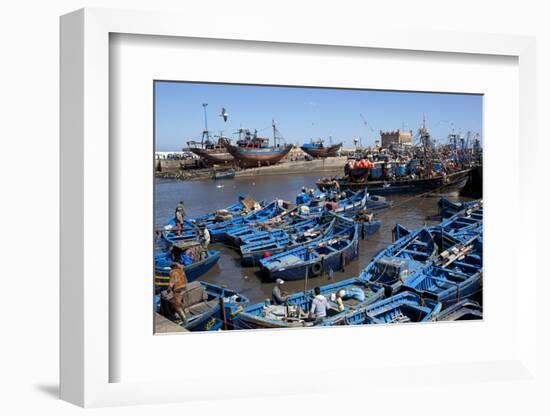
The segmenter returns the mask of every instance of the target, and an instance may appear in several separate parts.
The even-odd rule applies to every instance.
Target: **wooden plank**
[[[154,322],[155,334],[180,333],[183,332],[191,332],[171,321],[166,318],[158,313],[155,312],[155,320]]]

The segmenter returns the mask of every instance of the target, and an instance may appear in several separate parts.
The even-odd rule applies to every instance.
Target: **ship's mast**
[[[203,103],[202,106],[203,106],[204,114],[204,119],[205,127],[203,131],[201,140],[201,144],[204,145],[204,140],[206,136],[207,143],[209,140],[209,134],[207,122],[207,111],[206,109],[208,105],[208,103]]]
[[[277,147],[277,142],[276,144],[277,138],[276,131],[276,125],[274,119],[272,119],[273,137],[274,147]]]

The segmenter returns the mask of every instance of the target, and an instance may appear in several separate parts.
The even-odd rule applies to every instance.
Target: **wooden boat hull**
[[[472,299],[481,291],[483,274],[482,269],[482,253],[483,247],[481,237],[477,237],[469,242],[464,243],[460,243],[454,246],[454,250],[463,249],[465,254],[448,265],[433,264],[421,271],[413,275],[404,283],[404,287],[409,290],[419,294],[424,298],[430,298],[442,303],[444,308],[454,305],[464,299]],[[452,253],[453,249],[448,251]]]
[[[250,168],[273,165],[278,163],[282,159],[289,153],[293,146],[289,144],[283,147],[253,148],[239,147],[231,145],[226,145],[227,150],[234,158],[239,166],[243,168]]]
[[[199,224],[208,227],[214,227],[221,224],[215,220],[218,211],[208,214],[192,217],[185,220],[184,226],[181,235],[177,235],[175,218],[172,218],[166,225],[162,233],[163,238],[170,245],[180,241],[198,240],[201,235],[197,226]],[[231,215],[232,219],[241,217],[256,211],[251,211],[246,206],[244,202],[247,198],[240,196],[238,202],[223,209],[226,212]],[[264,206],[263,201],[259,203],[260,208]]]
[[[429,261],[434,257],[437,252],[437,246],[433,235],[425,228],[421,228],[412,232],[407,231],[391,245],[376,255],[366,268],[361,272],[360,277],[368,281],[383,285],[386,289],[388,295],[397,293],[401,288],[408,276],[420,269],[427,266]]]
[[[301,149],[302,150],[311,156],[315,158],[323,158],[336,156],[339,150],[342,146],[342,142],[328,147],[312,147],[302,146]]]
[[[294,250],[300,250],[294,254],[292,250],[281,254],[280,256],[293,255],[301,260],[293,264],[285,264],[284,260],[280,263],[275,263],[276,257],[266,259],[261,261],[261,271],[265,278],[272,281],[278,278],[290,281],[304,279],[307,273],[308,277],[312,278],[330,273],[330,270],[334,271],[343,270],[345,266],[358,257],[359,248],[358,246],[359,226],[355,225],[350,229],[349,240],[345,241],[345,246],[336,250],[332,251],[327,248],[319,249],[324,252],[322,256],[316,256],[312,259],[304,256],[308,253],[310,247],[316,248],[321,246],[325,242],[335,237],[328,237],[324,240],[303,246]]]
[[[217,150],[208,150],[197,148],[190,148],[191,153],[192,152],[206,161],[210,164],[228,164],[234,160],[233,156],[228,152]]]
[[[265,307],[272,306],[271,300],[246,307],[243,311],[236,315],[233,322],[235,329],[253,329],[307,327],[320,326],[328,326],[339,325],[349,312],[381,300],[384,296],[384,289],[380,286],[355,278],[348,279],[326,285],[320,287],[321,294],[329,300],[329,306],[328,315],[324,321],[300,320],[291,321],[287,320],[273,319],[265,315]],[[306,292],[301,291],[290,296],[287,302],[287,306],[299,306],[305,313],[309,312],[314,295],[311,289]],[[357,300],[352,297],[344,300],[344,311],[338,310],[336,303],[331,300],[331,295],[343,289],[349,291],[360,289],[364,295],[364,300]]]
[[[246,215],[207,227],[210,233],[212,241],[225,242],[228,238],[228,232],[232,231],[242,226],[245,227],[251,224],[264,222],[282,213],[285,210],[275,202],[273,202],[259,210],[250,213]]]
[[[369,195],[366,202],[366,208],[371,211],[376,211],[386,209],[390,207],[391,207],[391,202],[387,201],[383,196],[373,195]]]
[[[278,230],[273,233],[268,233],[262,238],[257,238],[247,244],[243,244],[240,248],[241,256],[241,263],[245,266],[256,266],[261,264],[260,261],[264,257],[264,253],[269,252],[271,256],[305,245],[315,242],[327,237],[333,228],[334,223],[334,219],[327,223],[323,223],[323,218],[312,220],[307,220],[295,225],[299,232]],[[313,235],[309,238],[302,234],[306,231],[310,231],[314,230],[318,232],[317,236]]]
[[[382,284],[388,289],[388,293],[397,293],[404,285],[410,290],[443,302],[445,306],[460,300],[460,296],[468,297],[480,290],[481,278],[474,277],[470,280],[463,281],[455,292],[449,285],[454,287],[452,283],[446,282],[445,292],[437,294],[435,288],[439,285],[432,279],[427,279],[424,283],[421,278],[432,266],[438,251],[447,251],[478,237],[481,243],[482,225],[480,219],[482,204],[476,210],[466,209],[436,226],[420,228],[412,232],[397,224],[394,230],[395,242],[376,256],[362,272],[361,277],[367,280]],[[474,266],[476,261],[476,257],[472,257]],[[478,271],[476,267],[471,267],[474,272]],[[481,253],[478,260],[481,264]],[[400,277],[394,276],[398,272]]]
[[[194,223],[188,220],[184,220],[184,227],[178,235],[176,228],[176,223],[175,219],[171,219],[164,229],[161,234],[162,239],[164,242],[164,249],[169,249],[172,244],[180,242],[191,241],[195,241],[199,240],[200,236],[200,232]]]
[[[411,292],[402,292],[400,294],[378,301],[347,315],[344,321],[345,325],[383,324],[413,322],[425,322],[434,320],[434,317],[440,312],[442,307],[441,303],[426,299],[422,299],[417,295]]]
[[[483,236],[483,205],[482,201],[472,201],[465,204],[463,209],[452,216],[444,220],[440,224],[441,230],[445,232],[448,235],[458,240],[464,241],[469,240],[476,236]]]
[[[355,181],[344,178],[337,180],[341,190],[361,190],[367,188],[370,193],[378,195],[399,194],[422,193],[432,191],[437,191],[443,193],[458,191],[462,189],[468,182],[473,169],[468,169],[449,174],[444,178],[440,176],[431,178],[417,179],[401,179],[393,181]],[[328,186],[326,182],[320,181],[316,183],[320,190],[324,190]]]
[[[439,217],[444,218],[448,218],[469,207],[475,205],[477,201],[459,202],[453,202],[446,198],[441,198],[438,202]]]
[[[365,240],[365,239],[379,231],[380,227],[381,227],[382,221],[378,220],[374,220],[370,222],[364,222],[359,224],[360,234],[361,239]]]

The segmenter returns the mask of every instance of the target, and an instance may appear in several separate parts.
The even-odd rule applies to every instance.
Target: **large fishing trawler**
[[[228,152],[225,145],[231,143],[230,139],[222,134],[219,135],[217,142],[213,141],[208,126],[206,108],[208,104],[203,102],[205,128],[202,133],[201,141],[188,141],[187,143],[189,150],[201,158],[209,164],[220,164],[225,165],[233,161],[233,157]]]
[[[274,121],[272,121],[273,135],[273,146],[269,146],[269,138],[264,138],[258,137],[257,132],[251,133],[247,129],[245,132],[246,134],[244,139],[239,139],[236,146],[226,143],[225,146],[227,150],[234,158],[237,164],[243,168],[249,168],[273,165],[277,163],[289,153],[293,146],[277,143],[282,139],[278,136],[278,132]]]

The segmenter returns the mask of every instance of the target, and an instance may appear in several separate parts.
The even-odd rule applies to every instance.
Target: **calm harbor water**
[[[303,186],[315,188],[315,182],[319,177],[318,173],[310,174],[269,176],[250,178],[236,178],[232,180],[218,181],[210,180],[193,181],[155,180],[155,228],[160,229],[172,215],[179,200],[184,200],[187,217],[205,214],[223,208],[236,202],[239,195],[247,195],[256,200],[270,201],[277,198],[293,201]],[[392,230],[397,222],[410,229],[438,223],[432,219],[437,213],[437,205],[440,195],[422,196],[397,195],[388,197],[393,203],[393,208],[377,213],[377,218],[383,221],[379,232],[360,242],[360,252],[359,259],[346,266],[345,271],[335,273],[332,281],[357,276],[376,254],[392,242]],[[257,273],[259,268],[245,267],[241,266],[238,252],[221,244],[213,244],[212,248],[222,250],[220,261],[201,279],[206,281],[234,289],[248,297],[253,304],[271,297],[273,282],[264,282]],[[285,282],[285,291],[292,292],[303,290],[305,281]],[[328,277],[309,278],[308,287],[329,283]],[[467,199],[454,195],[445,195],[452,200],[463,200]]]

